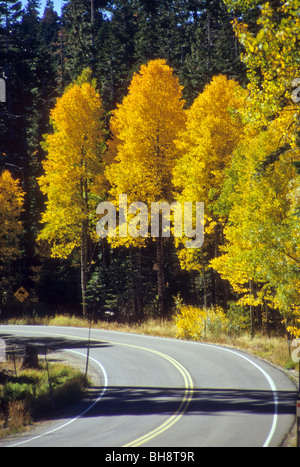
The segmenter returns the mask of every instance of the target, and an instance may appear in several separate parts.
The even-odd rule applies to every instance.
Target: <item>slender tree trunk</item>
[[[156,250],[157,260],[156,265],[157,277],[158,297],[159,315],[163,317],[166,313],[165,293],[166,289],[165,276],[165,271],[164,266],[165,268],[164,247],[164,239],[160,236],[156,242]]]
[[[216,271],[214,270],[213,272],[215,288],[215,305],[220,306],[221,304],[222,281],[220,274]],[[220,235],[220,225],[218,222],[214,228],[214,257],[217,258],[219,257]]]
[[[88,281],[88,261],[89,251],[88,246],[89,236],[88,232],[89,228],[88,212],[89,208],[88,203],[88,191],[87,180],[83,178],[81,181],[81,185],[82,197],[84,205],[84,215],[81,226],[81,279],[82,301],[82,308],[83,316],[87,316],[87,304],[86,293]],[[82,160],[82,165],[85,166],[84,160]]]
[[[110,71],[111,77],[110,75],[111,87],[111,100],[115,99],[114,98],[114,94],[115,80],[114,68],[113,63],[113,57],[111,53],[110,66]]]
[[[95,20],[95,0],[91,0],[91,27],[94,28]],[[92,29],[92,45],[94,45],[94,32]]]
[[[264,300],[264,309],[265,313],[266,327],[267,335],[269,339],[271,336],[270,330],[269,315],[269,309],[268,304],[266,300]]]
[[[63,32],[64,31],[60,30],[60,54],[61,72],[61,89],[64,93],[65,85],[65,66],[64,59],[65,61],[64,48],[64,41]]]
[[[137,273],[136,277],[135,304],[135,311],[138,321],[142,321],[143,317],[143,285],[142,274],[141,253],[141,249],[139,248],[137,255]]]
[[[81,250],[81,279],[82,301],[82,308],[83,316],[87,316],[87,305],[86,294],[88,279],[88,221],[84,220],[82,223]]]
[[[251,338],[254,339],[255,335],[255,325],[254,312],[254,308],[252,304],[250,305],[250,309],[251,327]],[[253,280],[250,280],[249,282],[250,298],[252,298],[253,294]]]
[[[103,238],[101,243],[102,249],[102,262],[103,266],[107,269],[110,267],[111,261],[111,253],[109,244],[107,238]]]
[[[203,294],[204,292],[203,303],[204,309],[207,309],[208,307],[208,302],[207,285],[206,272],[204,255],[203,248],[204,247],[201,247],[201,251],[202,269],[203,287]]]
[[[212,48],[212,43],[211,24],[211,13],[209,9],[207,11],[207,34],[208,52],[208,70],[212,69],[211,68],[211,64]]]
[[[95,53],[95,0],[91,0],[91,50],[92,58],[91,56],[92,66],[92,70],[95,71],[95,60],[96,62]]]

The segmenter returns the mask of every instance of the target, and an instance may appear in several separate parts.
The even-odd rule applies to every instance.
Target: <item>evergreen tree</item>
[[[96,45],[96,36],[101,34],[102,24],[104,21],[104,15],[101,10],[107,6],[107,0],[71,0],[63,6],[61,22],[65,35],[64,53],[67,58],[65,72],[69,81],[74,80],[83,69],[88,67],[95,71],[97,54]]]
[[[241,63],[240,56],[241,48],[234,34],[232,24],[233,16],[228,13],[222,0],[213,0],[207,1],[204,0],[200,1],[192,1],[190,7],[190,15],[188,27],[188,34],[182,62],[178,73],[185,87],[185,92],[190,105],[198,95],[211,80],[214,75],[223,74],[232,79],[238,79],[242,83],[245,79],[245,68]]]
[[[108,6],[110,18],[103,22],[101,27],[97,29],[97,33],[95,38],[96,50],[96,74],[107,110],[113,110],[118,102],[119,104],[125,95],[131,80],[133,72],[135,69],[136,60],[134,54],[134,39],[137,28],[137,19],[134,12],[134,8],[131,1],[117,0]]]
[[[20,158],[22,153],[24,153],[24,135],[22,129],[24,122],[22,119],[22,107],[20,108],[21,95],[18,91],[19,80],[16,71],[16,65],[21,61],[22,45],[17,31],[19,26],[18,22],[22,13],[22,1],[8,0],[0,3],[0,76],[5,78],[6,84],[6,103],[0,105],[0,158],[0,162],[2,165],[6,162],[17,165],[22,165]]]

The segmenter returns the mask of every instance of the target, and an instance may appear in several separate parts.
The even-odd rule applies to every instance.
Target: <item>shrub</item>
[[[190,339],[195,341],[203,339],[210,336],[217,337],[227,332],[229,324],[228,320],[222,308],[220,307],[212,307],[208,309],[202,309],[192,306],[180,305],[178,314],[175,318],[175,322],[177,327],[177,337],[183,339]]]
[[[238,305],[236,302],[231,302],[229,309],[227,313],[227,317],[229,322],[228,334],[232,336],[239,336],[248,332],[250,332],[251,326],[251,319],[250,315],[249,308],[242,305]]]
[[[76,369],[62,364],[50,365],[47,372],[45,363],[41,363],[38,369],[31,369],[21,370],[18,376],[11,376],[12,371],[9,368],[9,363],[7,363],[7,369],[2,373],[3,377],[0,386],[0,438],[11,433],[17,432],[29,424],[33,420],[53,415],[53,409],[60,409],[71,403],[78,401],[83,396],[85,389],[88,385],[87,378]],[[51,389],[49,384],[48,371],[50,375]]]
[[[35,393],[35,389],[34,385],[28,384],[24,384],[9,382],[4,387],[3,396],[4,394],[4,400],[11,402],[18,401],[24,401],[32,399]]]

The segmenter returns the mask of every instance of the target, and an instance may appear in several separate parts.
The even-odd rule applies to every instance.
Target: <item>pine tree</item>
[[[24,134],[21,127],[24,122],[21,117],[22,111],[22,107],[18,106],[16,101],[20,94],[18,90],[17,80],[16,65],[21,57],[21,43],[17,32],[22,11],[22,5],[21,1],[9,0],[0,3],[0,76],[5,78],[6,84],[6,104],[1,104],[0,113],[0,155],[5,154],[10,163],[20,165],[20,156],[24,151]]]
[[[112,6],[108,7],[111,18],[108,20],[104,20],[98,25],[95,37],[95,47],[96,51],[95,66],[95,73],[97,77],[105,105],[108,110],[113,110],[117,104],[121,102],[129,86],[136,60],[134,56],[134,38],[136,33],[137,23],[132,2],[120,0],[114,2]]]
[[[69,0],[63,7],[61,20],[65,35],[64,52],[67,58],[66,67],[65,72],[70,80],[75,79],[79,72],[89,66],[95,73],[97,58],[97,49],[96,38],[97,34],[101,34],[103,19],[102,9],[108,4],[108,0]]]

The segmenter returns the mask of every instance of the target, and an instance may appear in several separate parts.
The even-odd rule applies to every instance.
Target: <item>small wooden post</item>
[[[300,394],[299,392],[297,403],[297,446],[299,449],[300,445]]]

